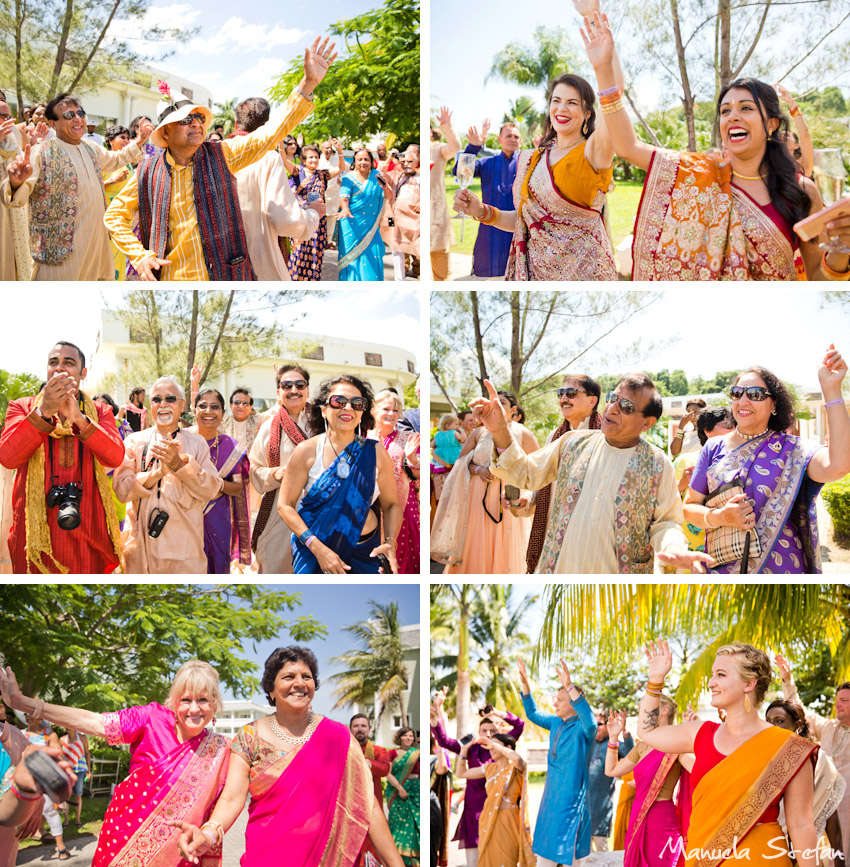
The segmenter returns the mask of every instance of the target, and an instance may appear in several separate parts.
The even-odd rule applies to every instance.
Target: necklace
[[[556,144],[554,147],[558,149],[568,151],[576,146],[576,145],[585,140],[582,135],[579,139],[572,143],[567,145],[560,145]]]
[[[739,173],[733,169],[732,174],[736,177],[740,179],[751,181],[763,181],[764,179],[761,175],[755,176],[746,176]]]
[[[218,456],[219,440],[219,434],[215,435],[213,443],[209,447],[213,463],[217,463]],[[212,455],[212,450],[215,449],[215,456]]]
[[[748,435],[740,431],[740,429],[736,429],[736,435],[742,439],[748,441],[762,436],[769,431],[767,427],[759,433]]]
[[[336,473],[339,478],[344,480],[350,475],[350,467],[347,461],[342,459],[336,449],[331,439],[329,434],[326,434],[327,441],[331,446],[337,459],[337,464]]]
[[[310,710],[307,727],[303,735],[297,738],[286,732],[281,728],[276,719],[275,715],[271,715],[267,717],[271,730],[278,738],[295,746],[303,745],[311,736],[315,730],[318,724],[318,720]]]

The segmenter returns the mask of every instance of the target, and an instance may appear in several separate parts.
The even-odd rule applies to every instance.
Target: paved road
[[[336,249],[327,249],[324,254],[322,273],[322,281],[338,281],[339,277],[339,271],[337,263],[338,253]],[[384,268],[384,280],[391,282],[394,280],[394,274],[391,255],[388,250],[384,256],[383,260]],[[408,276],[406,279],[409,280],[415,279]]]

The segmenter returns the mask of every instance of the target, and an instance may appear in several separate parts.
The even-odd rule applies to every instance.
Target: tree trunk
[[[696,151],[696,141],[694,117],[694,98],[690,86],[685,54],[684,44],[682,39],[678,5],[678,0],[670,0],[671,13],[675,42],[683,93],[682,99],[688,134],[688,149],[691,153]],[[719,0],[724,3],[730,0]]]
[[[199,312],[199,290],[192,290],[193,294],[192,310],[187,361],[185,380],[185,386],[187,395],[191,401],[191,374],[192,368],[195,364],[195,360],[197,347],[197,335]]]
[[[632,111],[635,115],[652,142],[657,147],[661,149],[662,145],[655,134],[641,114],[632,100],[628,90],[625,90],[624,95]],[[631,164],[625,160],[621,160],[624,170],[624,180],[631,180],[632,174]]]
[[[15,0],[15,87],[17,103],[17,118],[19,122],[23,122],[24,118],[23,114],[24,104],[21,77],[22,28],[26,13],[24,7],[23,0]]]
[[[470,662],[469,629],[470,598],[472,590],[471,585],[460,585],[460,592],[458,597],[459,607],[459,623],[458,646],[456,713],[457,733],[459,739],[469,732],[470,720],[470,675],[469,668]]]
[[[74,91],[77,85],[88,68],[102,41],[121,3],[121,0],[115,0],[110,13],[99,35],[92,48],[69,87],[68,91]]]
[[[211,370],[226,329],[235,295],[235,290],[231,290],[229,296],[225,310],[222,316],[221,321],[215,343],[205,366],[202,381]]]
[[[512,291],[510,297],[511,324],[510,389],[515,395],[519,395],[522,378],[522,362],[521,341],[520,292]]]
[[[448,401],[454,413],[458,414],[459,410],[449,395],[440,378],[438,373],[432,370],[432,375],[441,391]]]
[[[481,325],[478,306],[478,297],[476,291],[471,291],[470,293],[472,308],[476,350],[479,366],[479,380],[482,396],[487,396],[487,391],[484,385],[484,380],[489,379],[484,355]]]
[[[732,80],[731,57],[731,0],[718,0],[718,15],[720,31],[719,48],[719,84],[721,89]]]
[[[65,13],[63,18],[62,29],[57,49],[53,71],[48,91],[50,100],[59,93],[59,81],[61,73],[65,60],[67,42],[70,30],[74,9],[73,0],[66,0]]]

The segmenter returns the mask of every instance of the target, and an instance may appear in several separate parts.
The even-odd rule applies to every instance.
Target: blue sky
[[[154,52],[136,36],[140,31],[156,24],[163,27],[200,28],[200,33],[186,44],[161,43],[152,61],[155,65],[209,88],[216,103],[235,97],[242,99],[265,94],[270,85],[317,35],[327,35],[330,24],[359,15],[378,5],[370,0],[313,0],[307,5],[256,0],[243,4],[226,3],[221,0],[180,0],[172,3],[153,3],[145,16],[142,29],[137,23],[117,22],[110,31],[125,39],[141,55]],[[174,52],[169,58],[159,61],[163,48]]]
[[[369,599],[384,604],[395,600],[399,606],[399,617],[402,625],[420,624],[419,584],[383,584],[369,585],[352,583],[337,585],[265,585],[270,589],[301,594],[302,604],[292,612],[284,615],[285,619],[294,619],[299,616],[311,614],[328,629],[328,637],[305,642],[316,655],[319,662],[320,687],[315,696],[313,707],[319,713],[347,723],[352,711],[345,708],[333,710],[333,686],[327,676],[340,669],[327,660],[357,647],[352,636],[342,630],[346,627],[369,617]],[[275,639],[259,643],[256,648],[247,642],[243,648],[243,657],[257,664],[257,677],[261,679],[265,660],[277,647],[295,643],[287,633]],[[264,697],[258,692],[253,699],[265,703]],[[231,693],[225,693],[226,700],[234,697]]]

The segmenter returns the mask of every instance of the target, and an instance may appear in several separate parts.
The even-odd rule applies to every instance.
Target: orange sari
[[[526,770],[511,764],[501,769],[493,762],[484,765],[487,797],[479,819],[479,864],[483,867],[534,867],[536,859],[533,853],[528,813]]]
[[[682,153],[657,148],[652,157],[635,222],[633,248],[633,280],[796,280],[795,252],[780,228],[760,206],[732,183],[731,165],[710,154]]]
[[[784,836],[777,822],[758,823],[766,810],[781,793],[817,747],[811,742],[784,729],[773,727],[752,737],[703,776],[694,789],[692,810],[685,849],[686,867],[713,867],[728,862],[774,865],[778,867],[791,867],[788,855]]]

